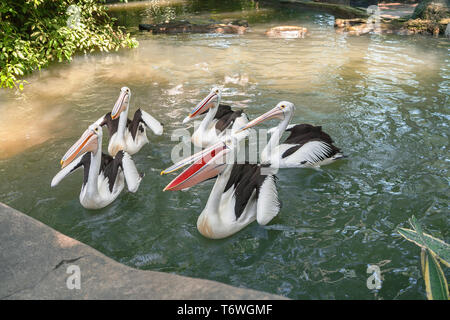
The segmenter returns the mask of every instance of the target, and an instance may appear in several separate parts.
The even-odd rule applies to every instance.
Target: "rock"
[[[357,18],[353,19],[336,19],[334,24],[337,33],[347,33],[351,35],[357,35],[357,36],[361,35],[366,34],[372,31],[380,32],[379,27],[371,23],[368,23],[368,19]]]
[[[151,32],[154,34],[168,34],[191,33],[212,33],[235,34],[244,34],[248,26],[247,21],[243,20],[235,20],[228,23],[195,24],[191,23],[188,21],[173,21],[168,23],[156,24],[139,24],[139,30],[145,30]]]
[[[350,0],[314,0],[314,2],[330,3],[337,4],[342,4],[348,6],[350,5]]]
[[[450,23],[448,23],[445,31],[445,36],[449,38],[450,38]]]
[[[412,19],[404,22],[404,27],[409,30],[414,34],[421,34],[438,36],[440,34],[445,34],[446,29],[448,25],[448,19],[443,19],[439,21],[432,20],[416,19]]]
[[[357,18],[353,19],[335,19],[335,24],[333,25],[337,28],[342,28],[351,26],[359,24],[363,24],[367,23],[367,19]]]
[[[268,299],[285,299],[284,297],[248,289],[234,287],[214,281],[180,276],[176,274],[135,269],[114,261],[96,250],[56,231],[40,222],[20,212],[0,203],[0,241],[1,245],[0,264],[0,300],[7,299],[43,299],[47,300],[76,299],[194,299],[202,300],[213,299],[225,300],[232,299],[251,299],[255,300]],[[80,277],[80,288],[74,288],[70,289],[68,283],[75,271],[68,275],[69,267],[77,266]]]
[[[368,16],[366,10],[360,9],[345,5],[330,3],[315,2],[311,1],[310,2],[306,1],[290,0],[281,0],[280,3],[285,5],[289,5],[299,7],[303,7],[317,10],[329,13],[335,16],[335,18],[351,19],[354,18],[367,18]]]
[[[448,0],[422,0],[416,7],[410,19],[405,24],[405,28],[416,34],[430,34],[437,36],[440,34],[445,34],[446,29],[450,18],[450,8]]]
[[[349,6],[350,4],[350,0],[312,0],[315,2],[327,3],[336,4],[345,5]]]
[[[349,3],[350,6],[355,7],[367,8],[368,7],[371,5],[378,5],[380,1],[378,0],[350,0]],[[412,0],[410,1],[414,1],[416,0]],[[396,2],[398,2],[397,0]]]
[[[450,19],[443,19],[439,21],[416,19],[405,20],[399,19],[390,20],[380,19],[380,23],[376,24],[371,23],[366,19],[357,18],[355,19],[336,19],[334,25],[337,33],[347,33],[351,35],[362,35],[373,31],[377,33],[388,34],[410,35],[417,34],[432,35],[437,36],[440,34],[444,34]]]
[[[450,18],[450,8],[448,0],[422,0],[416,7],[410,19],[436,20],[438,21],[445,18]]]
[[[271,28],[270,29],[266,31],[266,35],[270,37],[281,38],[304,38],[307,32],[307,28],[302,27],[298,26],[279,26]]]
[[[239,19],[224,19],[220,21],[222,22],[220,23],[225,24],[229,24],[239,26],[249,27],[248,22],[247,20]]]

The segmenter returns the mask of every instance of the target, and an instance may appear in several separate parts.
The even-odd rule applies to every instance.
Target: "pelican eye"
[[[283,109],[287,106],[283,105],[279,107],[281,108],[282,109]]]

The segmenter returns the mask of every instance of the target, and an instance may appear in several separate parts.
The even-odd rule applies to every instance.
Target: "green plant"
[[[440,264],[441,263],[448,267],[450,266],[450,246],[443,241],[423,232],[421,226],[415,217],[413,216],[409,221],[413,229],[399,228],[397,230],[403,237],[421,247],[421,258],[422,272],[426,286],[427,298],[430,300],[449,300],[449,293],[448,284]]]
[[[126,47],[131,48],[136,47],[138,43],[120,28],[114,25],[114,20],[107,15],[105,6],[102,5],[103,1],[97,0],[24,0],[20,1],[12,0],[1,0],[0,8],[0,87],[23,89],[25,81],[20,79],[24,75],[46,66],[52,61],[70,60],[76,52],[91,52],[95,50],[108,51]],[[72,5],[76,5],[80,16],[75,25],[67,24],[72,13],[67,9]]]

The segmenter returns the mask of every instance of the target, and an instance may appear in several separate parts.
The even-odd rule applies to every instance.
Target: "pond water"
[[[138,49],[76,56],[71,63],[55,64],[26,78],[29,83],[21,94],[2,90],[0,96],[0,201],[20,210],[52,227],[97,249],[108,256],[129,266],[215,280],[236,286],[266,291],[297,299],[425,299],[425,289],[420,271],[420,249],[394,232],[397,226],[408,226],[406,220],[415,214],[430,233],[449,242],[449,139],[450,47],[447,39],[416,36],[372,35],[353,37],[335,33],[332,15],[301,10],[267,7],[252,1],[207,1],[176,1],[165,9],[173,16],[203,19],[245,18],[249,20],[251,28],[245,35],[222,35],[204,34],[157,36],[136,32],[137,23],[166,19],[143,8],[113,12],[138,37],[140,45]],[[179,142],[171,140],[172,131],[183,127],[182,121],[189,111],[215,85],[224,86],[223,101],[245,110],[251,119],[268,110],[282,100],[294,102],[297,108],[293,123],[310,123],[322,126],[349,158],[318,170],[292,169],[279,171],[278,193],[283,205],[280,214],[266,227],[253,224],[231,237],[221,240],[204,239],[196,230],[196,220],[204,206],[214,182],[208,181],[185,192],[161,192],[173,176],[160,176],[159,172],[171,164],[171,149]],[[123,85],[132,90],[131,110],[142,107],[165,124],[165,133],[161,137],[150,136],[151,143],[134,156],[138,169],[146,174],[137,194],[124,192],[111,206],[97,211],[84,210],[78,199],[82,178],[81,171],[67,178],[55,189],[50,189],[50,181],[59,170],[59,160],[89,124],[111,109]],[[267,28],[278,25],[301,25],[309,29],[306,39],[269,39],[263,34]],[[369,264],[379,264],[384,279],[381,290],[369,290],[366,285]]]

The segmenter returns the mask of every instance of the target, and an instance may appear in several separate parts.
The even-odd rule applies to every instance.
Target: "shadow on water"
[[[155,36],[141,33],[139,49],[77,56],[70,64],[57,64],[27,78],[30,83],[22,94],[0,91],[0,200],[130,266],[222,281],[229,284],[267,291],[298,299],[425,299],[419,266],[419,249],[396,235],[394,229],[414,214],[436,236],[449,241],[448,206],[449,196],[448,155],[450,72],[448,40],[431,38],[369,35],[358,38],[334,33],[332,15],[264,7],[245,7],[250,1],[205,1],[183,1],[170,7],[180,16],[235,18],[264,12],[245,35],[203,35]],[[203,238],[196,229],[196,221],[207,200],[213,180],[184,192],[161,192],[172,176],[159,176],[159,171],[171,165],[170,154],[177,141],[171,141],[172,131],[183,127],[182,119],[213,85],[224,86],[223,101],[244,109],[251,119],[271,108],[281,100],[293,101],[297,107],[293,122],[320,124],[347,156],[346,160],[318,170],[285,170],[279,172],[279,193],[283,206],[279,216],[267,227],[253,224],[230,238],[214,241]],[[59,159],[91,122],[111,110],[120,89],[124,84],[132,90],[131,111],[141,107],[165,124],[165,133],[158,138],[149,134],[151,143],[134,157],[139,170],[146,175],[137,194],[124,193],[111,205],[99,211],[87,211],[80,206],[78,198],[82,176],[79,171],[66,179],[55,189],[50,188],[50,181],[59,169]],[[307,26],[309,33],[305,39],[266,39],[264,31],[279,24]],[[384,280],[380,291],[369,290],[366,285],[368,264],[380,264]],[[114,12],[130,28],[151,18],[144,9]]]

